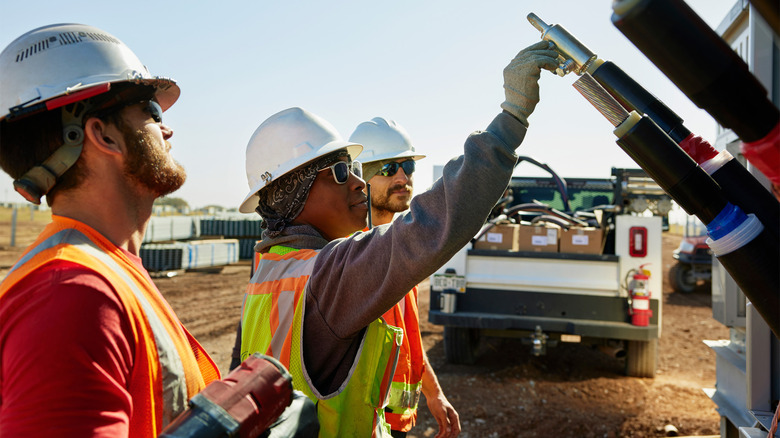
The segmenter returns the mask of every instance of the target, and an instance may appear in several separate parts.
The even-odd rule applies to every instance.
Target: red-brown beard
[[[154,193],[158,197],[164,196],[178,190],[184,183],[186,179],[186,170],[177,162],[173,160],[173,165],[169,164],[167,152],[153,146],[155,140],[149,133],[140,130],[134,131],[127,129],[122,129],[125,141],[128,146],[128,153],[124,171],[125,175],[135,180],[142,186]],[[168,150],[170,145],[165,140],[165,145]]]
[[[398,200],[391,200],[392,193],[398,189],[405,188],[411,192],[411,186],[407,185],[396,184],[396,185],[391,186],[382,194],[376,194],[372,193],[372,208],[388,211],[394,213],[398,213],[404,211],[409,208],[409,201],[405,202]]]

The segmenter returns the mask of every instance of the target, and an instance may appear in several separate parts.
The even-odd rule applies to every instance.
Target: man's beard
[[[124,169],[125,174],[136,181],[142,186],[152,192],[158,197],[164,196],[177,190],[183,185],[186,179],[186,173],[183,167],[177,162],[173,161],[173,165],[171,165],[166,151],[161,148],[154,147],[155,140],[150,134],[143,131],[137,131],[123,130],[125,141],[128,146],[128,154]]]
[[[388,211],[394,213],[402,212],[408,209],[411,198],[411,187],[407,185],[402,185],[397,185],[391,186],[381,195],[377,194],[372,196],[372,208],[379,210]],[[406,188],[410,192],[408,200],[392,199],[392,192]]]

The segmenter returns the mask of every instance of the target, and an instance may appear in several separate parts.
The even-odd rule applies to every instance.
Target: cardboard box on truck
[[[559,227],[550,225],[521,225],[519,228],[518,251],[547,252],[558,252]]]
[[[473,246],[474,249],[500,250],[511,251],[517,251],[519,225],[515,224],[497,224],[492,227],[475,242]]]
[[[560,253],[601,254],[604,247],[604,231],[602,228],[588,227],[572,227],[567,230],[561,230],[560,245]]]

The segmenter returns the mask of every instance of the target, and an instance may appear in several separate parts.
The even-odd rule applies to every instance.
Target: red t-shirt
[[[14,286],[0,303],[0,437],[95,436],[126,437],[132,409],[131,397],[126,388],[133,367],[134,339],[127,315],[111,285],[102,277],[71,262],[57,261],[46,265]],[[133,262],[141,267],[141,259],[126,252]]]

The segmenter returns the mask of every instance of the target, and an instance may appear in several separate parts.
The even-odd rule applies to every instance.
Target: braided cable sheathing
[[[627,110],[598,83],[590,74],[586,72],[579,77],[573,84],[573,87],[589,101],[602,115],[604,115],[611,124],[616,127],[628,118],[629,114]]]

